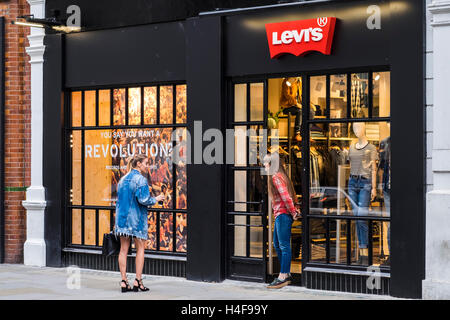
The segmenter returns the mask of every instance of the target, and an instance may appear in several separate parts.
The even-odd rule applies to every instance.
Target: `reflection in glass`
[[[176,99],[177,103],[176,108],[176,113],[177,117],[176,122],[179,123],[186,123],[187,121],[187,86],[185,85],[180,85],[176,87]]]
[[[75,127],[80,127],[82,126],[81,119],[82,97],[82,93],[80,92],[72,92],[71,98],[72,112],[72,126]]]
[[[343,220],[330,220],[330,263],[347,264],[347,221]]]
[[[310,125],[311,132],[310,153],[310,213],[315,214],[327,214],[368,216],[388,216],[389,210],[390,196],[388,200],[385,195],[390,195],[390,134],[389,123],[385,122],[363,123],[352,123],[314,124]],[[359,146],[354,127],[358,127],[360,131],[359,135],[365,142],[361,150],[355,149]],[[377,188],[375,198],[371,199],[373,187]],[[350,179],[350,175],[363,177],[359,179]],[[373,176],[377,181],[372,183]]]
[[[234,171],[234,201],[236,202],[234,205],[234,210],[237,212],[247,212],[247,204],[244,202],[247,202],[247,171]],[[235,215],[233,223],[239,225],[245,225],[243,226],[234,226],[234,256],[246,256],[246,226],[245,228],[246,220],[246,216],[241,216]]]
[[[263,228],[261,227],[251,227],[249,228],[250,236],[250,257],[257,258],[262,258],[263,256]],[[250,225],[254,226],[258,225],[262,225],[262,218],[260,217],[250,217]]]
[[[247,164],[247,127],[245,126],[236,126],[234,131],[235,137],[235,148],[234,155],[235,157],[234,162],[235,166],[246,166]]]
[[[173,87],[171,86],[161,86],[160,89],[160,124],[169,124],[173,123]]]
[[[172,251],[173,245],[173,215],[170,213],[160,213],[160,250],[165,251]]]
[[[263,117],[264,117],[263,113],[264,99],[264,84],[262,83],[254,83],[250,84],[250,121],[264,121]]]
[[[156,124],[157,122],[157,87],[148,87],[144,88],[144,124],[147,125],[152,124]]]
[[[326,263],[326,219],[310,219],[309,223],[310,245],[310,260],[316,262],[321,262]]]
[[[125,125],[125,111],[126,113],[125,98],[126,93],[125,89],[114,89],[113,92],[113,97],[114,101],[113,108],[113,122],[115,126],[120,125]]]
[[[375,221],[371,224],[373,224],[372,234],[373,238],[372,257],[373,255],[373,265],[389,266],[390,262],[389,260],[390,250],[390,223],[381,221]]]
[[[347,118],[347,74],[342,74],[340,75],[330,75],[330,119],[339,118]]]
[[[84,126],[95,126],[96,124],[96,91],[86,91],[84,92],[85,96],[85,102],[84,100],[85,106],[85,117],[85,121]]]
[[[367,118],[369,115],[369,101],[368,88],[369,82],[368,77],[369,73],[359,73],[355,74],[351,74],[351,118]]]
[[[352,222],[351,228],[352,232],[352,264],[361,265],[369,265],[368,256],[368,237],[369,221],[365,220],[357,220]]]
[[[325,118],[326,116],[326,76],[315,76],[310,78],[310,90],[311,112],[311,117],[316,118]]]
[[[262,166],[261,158],[260,160],[259,158],[260,153],[259,151],[262,146],[263,148],[263,143],[264,133],[262,129],[262,126],[256,126],[254,125],[249,127],[249,133],[248,131],[249,139],[249,146],[248,150],[249,154],[249,165],[252,166]]]
[[[131,125],[140,125],[141,123],[141,88],[129,88],[128,95],[128,124]]]
[[[234,112],[235,116],[234,121],[238,122],[239,121],[247,121],[247,84],[237,84],[233,87],[235,88],[235,93],[234,104],[235,108]]]
[[[186,252],[187,250],[187,215],[185,214],[177,213],[176,218],[176,251],[179,252]]]
[[[390,117],[390,72],[374,72],[373,75],[373,117]]]
[[[100,90],[99,93],[99,125],[102,126],[109,126],[110,124],[110,114],[111,110],[110,105],[111,101],[111,95],[110,90]]]

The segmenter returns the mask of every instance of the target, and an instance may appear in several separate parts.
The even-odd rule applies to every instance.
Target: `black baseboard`
[[[107,257],[97,253],[78,252],[72,251],[66,252],[62,255],[64,267],[73,266],[77,266],[83,269],[89,269],[107,271],[114,271],[119,272],[119,269],[117,256]],[[163,256],[161,259],[155,258],[146,258],[144,263],[143,274],[151,275],[166,276],[179,277],[186,278],[186,261],[182,260],[165,259]],[[135,256],[128,256],[127,265],[127,272],[131,273],[135,272]]]
[[[330,291],[366,294],[383,295],[390,295],[390,277],[380,277],[378,284],[374,281],[369,280],[370,275],[357,274],[324,272],[308,271],[304,271],[304,284],[306,288],[311,289]],[[374,289],[370,289],[368,286],[368,282],[374,284]]]

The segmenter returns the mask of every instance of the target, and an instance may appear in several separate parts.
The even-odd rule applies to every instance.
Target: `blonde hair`
[[[129,158],[128,157],[127,172],[129,172],[133,169],[136,168],[138,162],[142,162],[141,163],[148,157],[145,155],[139,154]]]

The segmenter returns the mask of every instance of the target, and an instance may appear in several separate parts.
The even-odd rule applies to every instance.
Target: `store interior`
[[[354,123],[346,121],[339,122],[337,119],[390,117],[390,72],[373,72],[309,77],[310,120],[320,120],[309,127],[309,154],[310,158],[309,179],[310,192],[309,207],[309,214],[330,215],[361,215],[351,201],[349,186],[350,171],[349,150],[351,146],[358,143],[359,139],[355,134]],[[276,138],[279,145],[275,147],[287,165],[287,171],[293,183],[297,197],[298,206],[302,207],[302,154],[303,137],[300,128],[302,124],[303,106],[302,99],[307,96],[302,92],[302,77],[268,79],[268,110],[269,148],[274,151],[271,141]],[[390,122],[362,122],[356,126],[362,126],[367,145],[373,145],[376,150],[376,160],[367,165],[372,172],[376,182],[376,195],[373,194],[367,209],[362,215],[389,217],[389,204],[385,200],[386,193],[384,167],[391,160],[386,158],[384,141],[390,141]],[[358,237],[361,226],[351,220],[331,220],[328,227],[330,234],[328,263],[346,264],[349,251],[351,264],[363,265],[368,262],[361,259],[368,254]],[[371,225],[372,229],[372,251],[373,265],[389,265],[389,221],[373,221]],[[309,228],[310,244],[310,261],[326,263],[326,230],[325,219],[310,219]],[[301,221],[293,221],[291,239],[292,256],[291,273],[301,273],[302,249],[302,236],[308,230],[303,230]],[[273,267],[277,262],[275,249],[269,249],[269,272],[278,269]],[[351,249],[347,249],[347,223],[351,224]],[[368,97],[372,97],[371,108]],[[346,85],[350,78],[351,86]],[[273,216],[269,211],[269,219]],[[373,90],[370,96],[368,90]],[[268,224],[273,228],[273,222]]]

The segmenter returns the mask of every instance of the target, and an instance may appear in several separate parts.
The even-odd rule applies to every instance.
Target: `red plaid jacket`
[[[281,173],[277,173],[272,176],[273,184],[276,190],[275,189],[273,193],[272,204],[273,214],[275,219],[281,214],[285,214],[289,213],[293,217],[296,215],[297,211],[294,204],[293,200],[290,195],[286,184]]]

